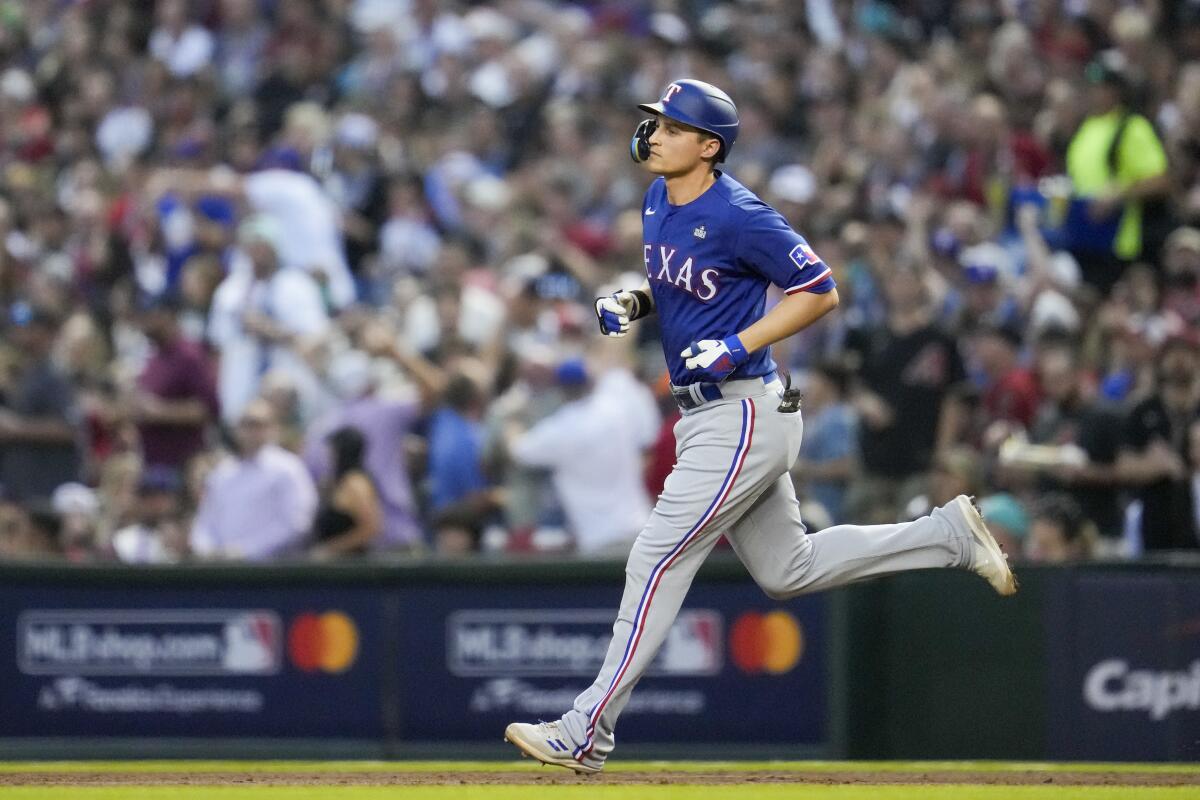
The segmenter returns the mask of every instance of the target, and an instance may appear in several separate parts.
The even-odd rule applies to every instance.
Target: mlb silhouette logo
[[[723,619],[718,611],[710,609],[683,611],[669,630],[653,666],[653,672],[673,676],[714,675],[720,673],[723,665]]]
[[[799,243],[791,251],[789,255],[791,259],[801,269],[816,263],[820,262],[820,259],[807,243]]]

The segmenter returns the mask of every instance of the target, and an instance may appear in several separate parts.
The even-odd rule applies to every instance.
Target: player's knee
[[[775,600],[788,600],[811,590],[815,577],[812,570],[814,550],[811,540],[805,536],[789,559],[773,562],[765,571],[759,571],[755,576],[756,581],[768,597]]]
[[[759,586],[767,596],[773,600],[780,601],[791,599],[800,593],[799,587],[785,575],[776,575],[758,579]]]
[[[768,589],[764,589],[765,594],[771,599],[777,601],[785,601],[790,599],[795,595],[787,589],[776,587]]]

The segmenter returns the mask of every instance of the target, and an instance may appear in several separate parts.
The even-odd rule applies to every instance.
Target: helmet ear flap
[[[630,144],[630,154],[633,161],[637,163],[641,163],[648,159],[651,153],[650,138],[657,128],[658,123],[656,118],[648,118],[640,122],[635,131]]]

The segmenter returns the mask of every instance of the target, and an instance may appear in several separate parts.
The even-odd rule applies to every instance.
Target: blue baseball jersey
[[[716,182],[698,198],[680,207],[668,204],[665,180],[658,177],[647,190],[643,205],[643,247],[645,266],[661,324],[663,349],[673,385],[686,385],[697,381],[694,373],[686,368],[679,354],[694,342],[705,339],[721,339],[740,333],[764,315],[767,287],[772,282],[789,294],[805,291],[825,294],[836,286],[829,269],[777,211],[727,174],[719,173]],[[767,375],[777,367],[767,347],[755,352],[726,380],[739,380]]]

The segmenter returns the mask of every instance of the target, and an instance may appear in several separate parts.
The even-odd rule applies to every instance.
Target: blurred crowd
[[[428,1],[424,0],[0,0],[0,557],[139,563],[489,553],[621,554],[641,527],[674,461],[674,408],[652,317],[621,341],[598,336],[592,298],[642,281],[640,199],[649,179],[626,155],[640,102],[654,100],[672,78],[694,76],[727,89],[739,106],[742,131],[725,167],[785,215],[835,273],[842,301],[836,313],[777,348],[776,360],[804,390],[805,439],[794,476],[808,528],[915,517],[959,493],[974,494],[1011,555],[1045,562],[1200,548],[1200,2],[865,0]]]

